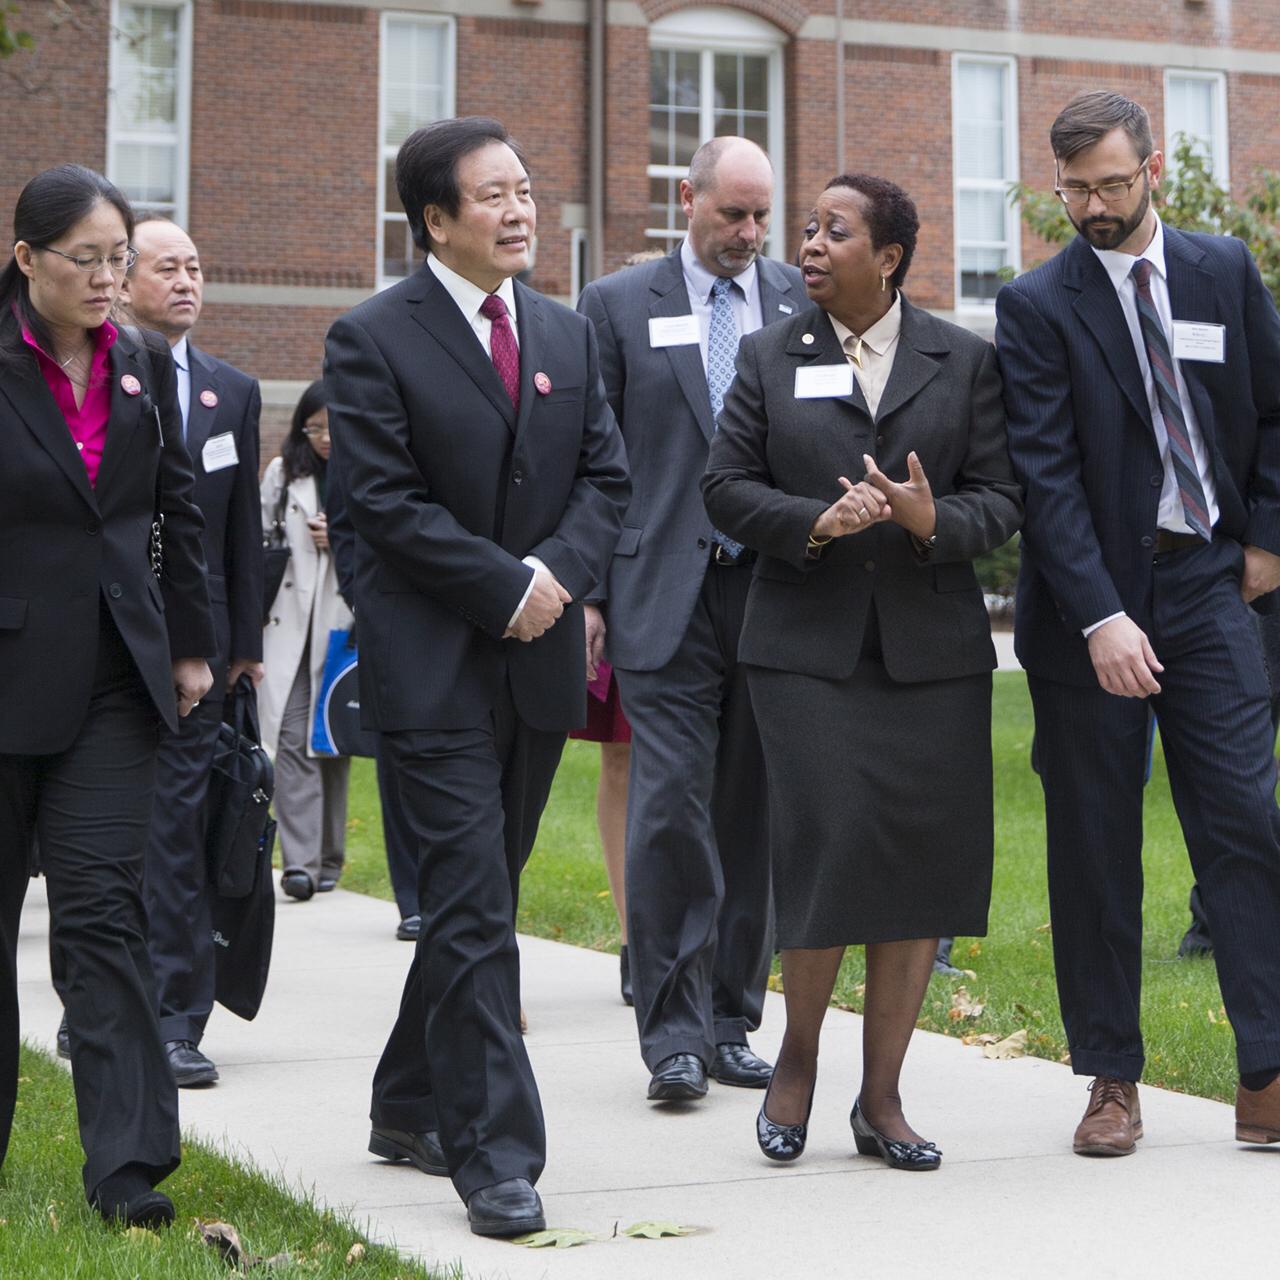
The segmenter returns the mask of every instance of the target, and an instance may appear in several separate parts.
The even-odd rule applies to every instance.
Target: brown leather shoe
[[[1109,1157],[1130,1155],[1136,1150],[1136,1141],[1143,1136],[1143,1127],[1136,1083],[1100,1075],[1090,1085],[1091,1099],[1074,1135],[1073,1149],[1076,1154]],[[1280,1115],[1280,1094],[1277,1094],[1276,1111]]]
[[[1264,1089],[1253,1091],[1238,1085],[1236,1101],[1236,1140],[1242,1142],[1263,1144],[1280,1142],[1280,1076]]]

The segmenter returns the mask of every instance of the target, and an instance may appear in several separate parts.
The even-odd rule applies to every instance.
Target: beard
[[[733,275],[739,274],[747,269],[756,259],[759,253],[759,247],[754,245],[748,246],[729,245],[715,252],[714,258],[718,265],[725,271]]]
[[[1078,230],[1093,247],[1103,250],[1114,250],[1126,241],[1143,222],[1150,207],[1150,186],[1145,174],[1143,175],[1144,189],[1142,197],[1135,211],[1127,217],[1109,216],[1105,215],[1085,218],[1079,221],[1071,216],[1071,220]]]

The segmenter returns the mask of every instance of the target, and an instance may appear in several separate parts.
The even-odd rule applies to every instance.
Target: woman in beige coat
[[[271,606],[264,632],[264,676],[258,695],[263,745],[275,758],[275,805],[283,870],[282,890],[300,901],[335,887],[343,866],[349,759],[315,756],[310,751],[311,728],[331,629],[349,629],[353,618],[339,594],[336,571],[329,549],[324,509],[326,469],[330,445],[322,382],[310,384],[297,405],[279,456],[269,464],[261,484],[263,525],[268,534],[279,519],[291,554],[281,585]]]

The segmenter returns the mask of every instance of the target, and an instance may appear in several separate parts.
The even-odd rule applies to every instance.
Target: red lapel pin
[[[131,396],[135,396],[141,393],[142,386],[138,378],[131,374],[126,374],[121,379],[121,387],[125,394]]]
[[[211,389],[205,389],[200,394],[199,398],[202,405],[207,408],[211,409],[216,407],[219,402],[217,394]]]
[[[542,371],[535,373],[533,380],[535,388],[540,395],[548,395],[552,389],[552,384],[547,374]]]

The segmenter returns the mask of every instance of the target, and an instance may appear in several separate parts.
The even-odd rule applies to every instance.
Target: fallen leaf
[[[133,1226],[126,1229],[123,1233],[124,1237],[135,1242],[147,1243],[154,1246],[160,1244],[160,1237],[150,1229],[139,1226]]]
[[[604,899],[609,897],[611,892],[608,888],[599,892],[595,895],[597,899]]]
[[[1029,1008],[1025,1005],[1019,1002],[1015,1002],[1014,1007],[1025,1017],[1033,1021],[1043,1021],[1043,1016],[1041,1011]]]
[[[51,1205],[48,1210],[48,1215],[51,1231],[57,1233],[59,1226],[58,1218]]]
[[[576,1229],[553,1228],[513,1238],[513,1243],[531,1248],[569,1248],[589,1243],[597,1238],[593,1234]]]
[[[366,1249],[362,1242],[357,1241],[351,1247],[347,1253],[345,1259],[345,1265],[351,1266],[359,1262],[365,1257]]]
[[[965,953],[966,957],[973,960],[982,954],[982,944],[979,942],[973,942],[967,949]]]
[[[861,998],[865,993],[865,983],[859,983],[853,989],[853,994],[857,997]]]
[[[996,1043],[988,1045],[983,1048],[983,1057],[993,1060],[1007,1060],[1021,1057],[1026,1055],[1026,1047],[1028,1034],[1026,1029],[1020,1029]]]
[[[622,1234],[635,1238],[653,1239],[676,1236],[686,1236],[692,1234],[696,1231],[695,1227],[679,1225],[667,1222],[651,1221],[642,1221],[623,1229]]]
[[[973,1046],[983,1046],[997,1043],[1000,1038],[998,1034],[987,1032],[988,1033],[972,1034],[962,1037],[962,1044]]]
[[[770,975],[767,981],[768,989],[773,992],[781,993],[783,990],[782,978],[778,975]]]
[[[975,1020],[981,1016],[985,1009],[985,1004],[973,999],[965,985],[955,988],[951,998],[951,1006],[948,1012],[948,1018],[953,1021],[968,1020]]]
[[[1038,926],[1035,931],[1039,933],[1048,933],[1052,932],[1052,924],[1051,921]]]
[[[204,1243],[217,1250],[224,1261],[229,1265],[235,1267],[245,1263],[245,1251],[237,1230],[232,1224],[219,1221],[208,1222],[197,1219],[196,1227]]]

